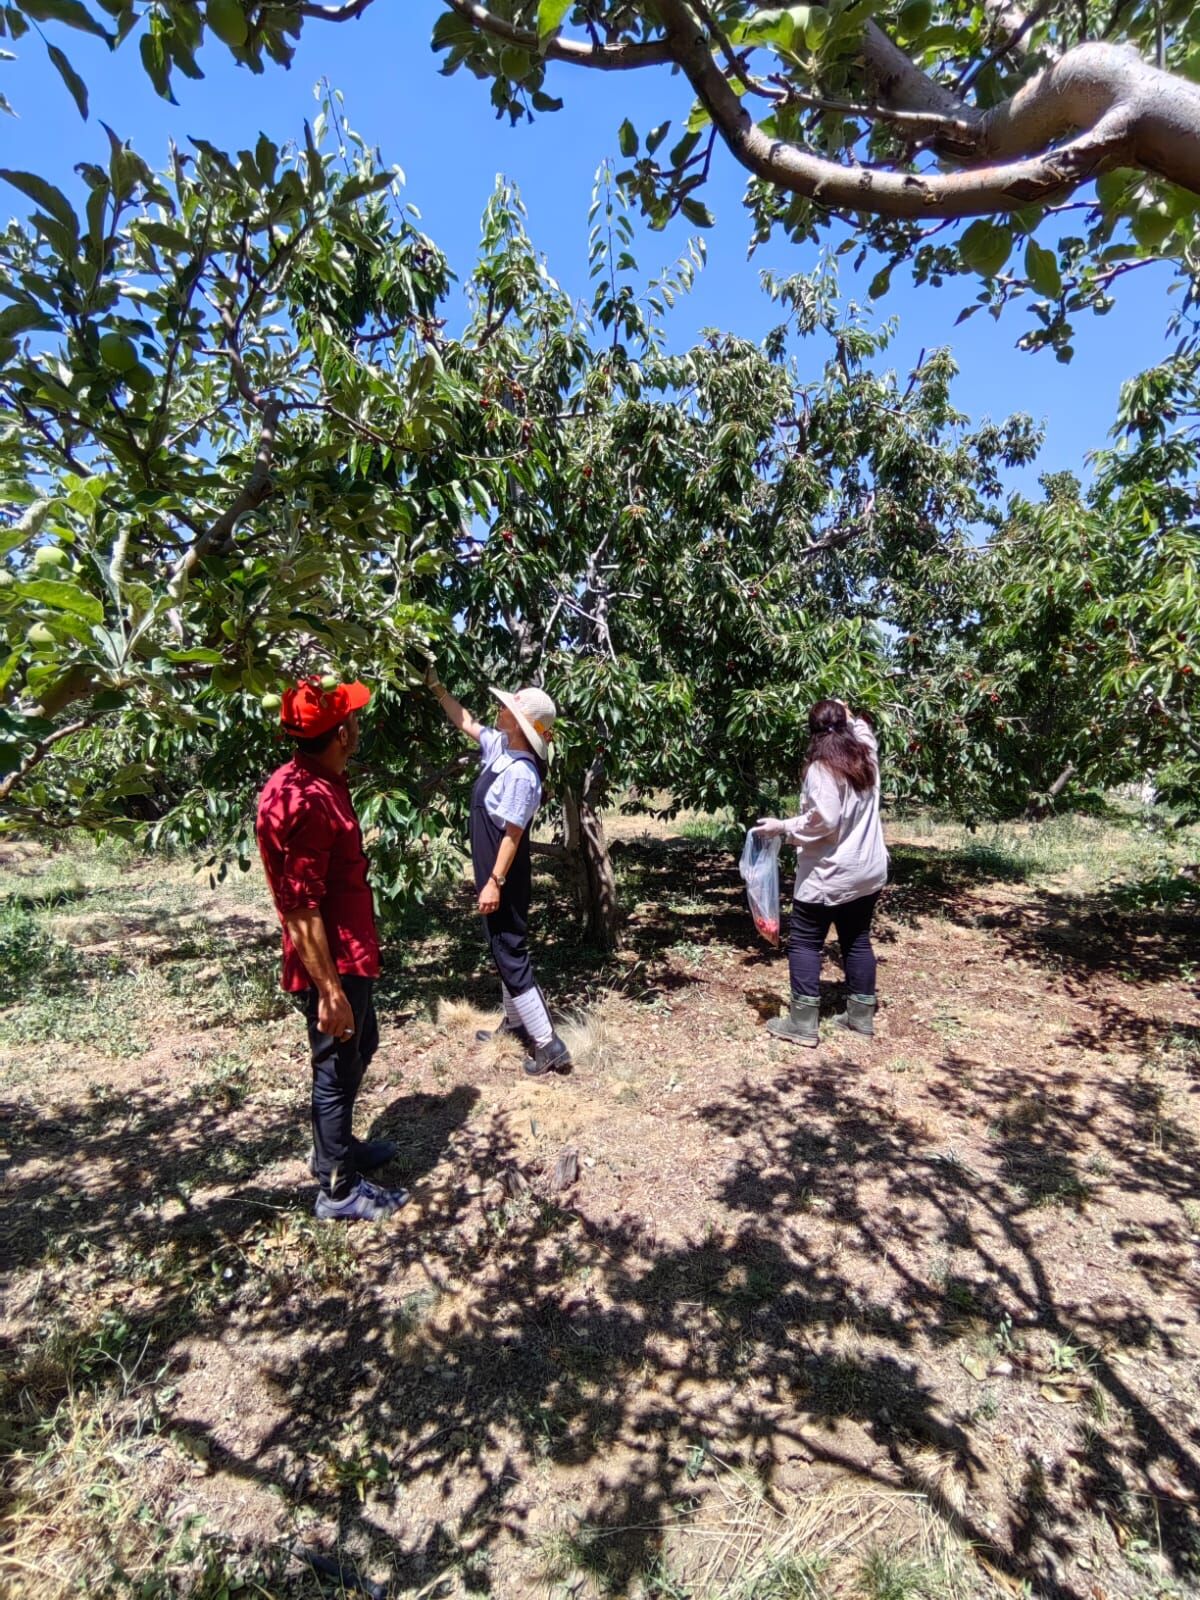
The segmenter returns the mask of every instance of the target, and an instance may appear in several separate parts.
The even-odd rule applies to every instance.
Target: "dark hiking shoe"
[[[483,1029],[476,1030],[475,1037],[476,1042],[485,1043],[495,1038],[502,1038],[510,1035],[516,1037],[526,1050],[532,1053],[535,1048],[531,1037],[523,1025],[511,1023],[504,1017],[497,1028],[493,1030]]]
[[[349,1154],[350,1163],[357,1173],[370,1172],[395,1159],[400,1149],[392,1140],[378,1139],[361,1141],[352,1139]],[[309,1170],[314,1179],[318,1176],[316,1152],[314,1147],[310,1151]]]
[[[360,1178],[356,1186],[346,1196],[336,1199],[322,1191],[318,1193],[315,1208],[316,1218],[324,1220],[379,1220],[390,1216],[406,1204],[410,1198],[408,1190],[387,1190]]]
[[[767,1030],[772,1036],[793,1044],[815,1048],[819,1042],[819,998],[793,995],[790,1010],[787,1014],[771,1019],[767,1022]]]
[[[547,1044],[535,1046],[531,1054],[523,1063],[524,1073],[529,1076],[542,1076],[554,1072],[566,1072],[570,1070],[571,1062],[567,1046],[557,1034],[553,1034]]]
[[[874,1036],[874,1015],[876,1004],[876,996],[848,995],[846,1011],[835,1016],[834,1021],[835,1025],[868,1037]]]

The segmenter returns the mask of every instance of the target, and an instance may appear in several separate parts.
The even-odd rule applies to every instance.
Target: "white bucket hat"
[[[535,754],[544,762],[548,760],[551,733],[557,714],[554,702],[542,689],[527,686],[514,694],[492,687],[490,692],[514,715]]]

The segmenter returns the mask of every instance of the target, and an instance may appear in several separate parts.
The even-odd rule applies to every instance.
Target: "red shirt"
[[[259,797],[256,834],[269,886],[282,923],[285,914],[307,908],[319,909],[338,973],[375,977],[381,971],[372,897],[361,832],[344,776],[332,774],[304,755],[298,755],[272,773]],[[314,986],[284,926],[282,987],[289,992],[300,992]]]

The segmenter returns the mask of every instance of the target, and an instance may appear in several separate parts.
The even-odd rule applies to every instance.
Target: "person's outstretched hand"
[[[786,825],[781,819],[770,817],[760,818],[752,831],[761,838],[766,839],[781,836],[786,832]]]
[[[441,686],[435,659],[431,654],[425,657],[425,664],[422,679],[424,686],[432,692]]]

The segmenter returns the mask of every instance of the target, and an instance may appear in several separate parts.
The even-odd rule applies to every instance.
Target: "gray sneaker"
[[[379,1220],[390,1216],[406,1204],[411,1196],[406,1189],[387,1190],[360,1178],[355,1188],[345,1196],[336,1199],[320,1190],[314,1207],[316,1217],[323,1220]]]

